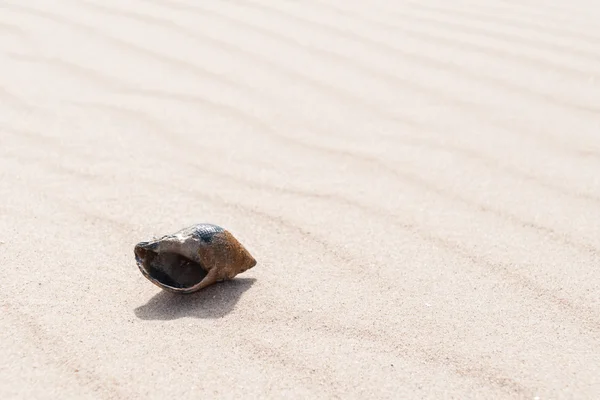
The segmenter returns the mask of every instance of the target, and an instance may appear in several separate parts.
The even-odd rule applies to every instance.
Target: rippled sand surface
[[[0,399],[395,398],[597,399],[600,393],[600,6],[597,1],[427,1],[262,0],[246,1],[138,0],[2,0],[0,10]],[[145,279],[135,265],[133,245],[198,222],[213,222],[230,230],[258,260],[257,266],[234,279],[185,298],[165,293]]]

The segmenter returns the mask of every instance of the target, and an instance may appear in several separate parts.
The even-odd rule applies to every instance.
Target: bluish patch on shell
[[[195,226],[192,235],[206,243],[210,243],[215,235],[224,231],[225,230],[221,227],[213,224],[203,223]]]

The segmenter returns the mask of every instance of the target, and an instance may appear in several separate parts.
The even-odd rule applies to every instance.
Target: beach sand
[[[140,0],[0,1],[0,399],[394,398],[465,399],[597,399],[600,395],[600,7],[597,1],[424,1],[264,0],[242,1]],[[254,269],[188,297],[165,293],[142,276],[134,261],[133,245],[200,222],[215,223],[231,231],[259,262]]]

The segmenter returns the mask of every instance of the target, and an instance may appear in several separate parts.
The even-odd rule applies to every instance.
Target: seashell
[[[203,223],[185,228],[173,234],[164,236],[158,239],[139,243],[135,246],[134,251],[137,266],[145,277],[160,288],[174,293],[191,293],[202,289],[216,282],[232,279],[238,274],[242,273],[256,265],[256,261],[238,240],[231,233],[219,226],[207,223]]]

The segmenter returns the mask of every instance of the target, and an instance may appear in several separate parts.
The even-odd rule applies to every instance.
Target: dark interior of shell
[[[179,254],[166,252],[158,253],[151,250],[136,247],[136,257],[138,262],[148,275],[162,284],[175,288],[182,289],[191,287],[203,280],[207,273],[201,265]]]

